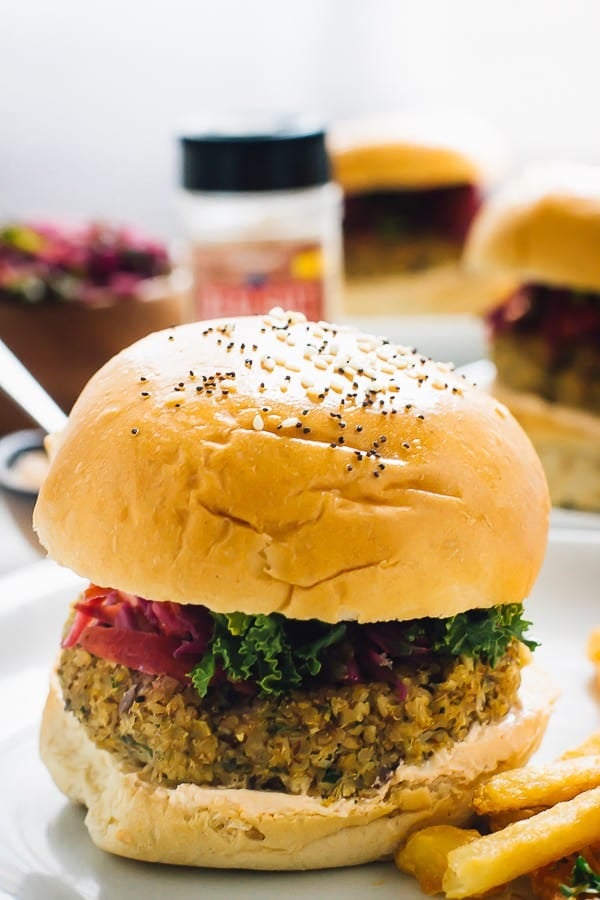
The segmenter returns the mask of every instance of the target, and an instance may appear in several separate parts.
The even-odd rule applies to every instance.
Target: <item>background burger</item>
[[[496,141],[475,123],[441,117],[397,116],[343,122],[332,130],[329,143],[335,175],[344,192],[345,311],[352,314],[375,315],[478,312],[503,294],[509,284],[507,277],[475,274],[463,271],[460,260],[466,236],[490,183],[504,167]]]
[[[507,272],[520,285],[487,315],[491,356],[498,370],[494,393],[505,401],[530,436],[544,464],[554,505],[600,512],[600,166],[548,165],[531,168],[493,197],[473,226],[466,253],[468,265],[480,272]]]
[[[542,469],[529,441],[505,408],[442,366],[376,338],[276,310],[267,316],[198,323],[151,335],[114,358],[88,384],[52,449],[53,459],[34,516],[40,538],[53,557],[91,580],[69,614],[42,726],[41,753],[60,790],[88,807],[86,824],[97,846],[138,859],[204,866],[291,869],[358,864],[390,854],[408,830],[422,823],[464,819],[473,787],[482,774],[525,761],[540,742],[550,707],[548,689],[529,660],[521,603],[531,588],[544,555],[549,501]]]

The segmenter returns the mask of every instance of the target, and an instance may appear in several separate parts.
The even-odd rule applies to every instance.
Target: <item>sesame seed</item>
[[[258,414],[254,417],[252,425],[254,430],[259,431],[263,430],[264,426],[264,422],[261,416]]]
[[[301,425],[300,421],[296,418],[292,417],[293,418],[287,418],[281,422],[281,426],[284,428],[292,427],[296,427]]]
[[[139,433],[139,429],[135,427],[133,428],[131,428],[131,433],[132,435],[136,435]]]
[[[141,394],[141,396],[146,398],[150,396],[150,393],[147,391],[142,391]]]

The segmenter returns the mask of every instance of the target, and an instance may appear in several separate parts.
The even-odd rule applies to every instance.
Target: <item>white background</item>
[[[411,107],[454,109],[485,118],[503,136],[517,160],[558,157],[600,161],[600,2],[593,0],[283,0],[0,0],[0,217],[40,214],[102,216],[131,221],[167,237],[178,229],[173,199],[177,176],[177,129],[188,117],[227,111],[305,112],[331,120],[351,114]]]

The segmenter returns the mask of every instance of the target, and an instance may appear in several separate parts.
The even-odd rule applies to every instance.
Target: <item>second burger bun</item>
[[[542,164],[526,169],[520,176],[509,182],[491,198],[477,217],[471,229],[465,252],[466,265],[474,272],[501,273],[519,280],[600,292],[600,166],[577,164]]]
[[[347,194],[393,189],[404,190],[438,188],[464,184],[483,185],[495,180],[507,163],[496,139],[478,123],[455,116],[407,113],[356,119],[340,123],[332,129],[328,140],[335,177]]]
[[[545,552],[549,505],[545,476],[530,441],[502,403],[472,387],[450,369],[378,338],[276,311],[270,315],[191,324],[149,336],[117,355],[94,376],[78,399],[64,431],[53,441],[51,469],[40,491],[34,519],[39,538],[54,559],[100,585],[112,586],[153,600],[205,605],[216,612],[283,613],[290,618],[364,622],[450,616],[465,610],[524,601],[537,575]]]
[[[346,196],[392,191],[405,192],[470,185],[483,192],[500,177],[507,167],[507,156],[496,136],[480,123],[464,117],[435,114],[408,113],[364,118],[338,123],[330,132],[329,145],[334,173]],[[344,291],[344,312],[349,315],[380,316],[448,314],[478,314],[501,300],[514,289],[514,282],[505,276],[469,272],[461,265],[458,246],[450,258],[444,257],[420,269],[406,263],[406,256],[416,258],[427,252],[431,236],[409,238],[398,247],[380,246],[377,251],[389,262],[398,254],[398,272],[378,272],[377,264],[370,275],[347,275]],[[419,252],[419,241],[425,244]]]
[[[539,745],[555,697],[547,678],[532,664],[524,669],[518,705],[500,722],[473,728],[467,739],[419,766],[401,765],[379,795],[367,800],[338,800],[327,804],[310,796],[237,789],[215,789],[185,783],[173,788],[154,785],[118,761],[110,752],[97,748],[75,717],[65,709],[59,686],[55,678],[44,713],[41,743],[42,756],[59,788],[73,801],[87,805],[86,825],[95,844],[106,851],[140,860],[191,866],[279,870],[328,868],[359,864],[390,856],[407,834],[423,825],[451,822],[463,823],[469,815],[473,789],[484,776],[524,764]]]
[[[539,455],[545,470],[553,505],[590,512],[600,512],[600,416],[582,409],[549,402],[538,396],[528,392],[511,390],[498,379],[489,387],[495,397],[509,407],[512,413],[526,431]]]
[[[489,275],[466,270],[460,261],[449,261],[423,270],[402,272],[395,274],[352,279],[346,282],[344,294],[344,312],[350,316],[367,316],[394,317],[400,312],[407,316],[461,314],[474,316],[502,301],[515,289],[515,280],[502,274]]]

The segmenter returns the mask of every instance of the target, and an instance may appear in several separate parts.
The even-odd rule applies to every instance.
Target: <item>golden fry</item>
[[[587,655],[590,660],[595,663],[600,663],[600,627],[593,629],[588,638],[587,647]]]
[[[423,892],[429,895],[442,891],[442,879],[447,867],[447,858],[450,851],[480,837],[479,832],[446,825],[438,825],[423,829],[412,834],[406,843],[395,855],[395,862],[398,868],[416,878]]]
[[[467,845],[450,851],[448,855],[448,867],[442,881],[443,890],[451,900],[478,895],[577,851],[581,847],[600,841],[600,787],[583,793],[571,800],[563,802],[528,819],[511,824],[501,831],[480,838]]]
[[[527,767],[500,773],[492,777],[476,790],[473,802],[474,809],[480,814],[486,814],[509,810],[533,807],[546,807],[571,799],[581,793],[600,786],[600,756],[588,756],[564,760],[537,767]]]
[[[563,753],[560,759],[569,759],[586,756],[600,755],[600,731],[598,731],[593,733],[578,746]]]
[[[485,818],[491,831],[500,831],[508,825],[518,821],[528,819],[547,808],[548,807],[537,807],[533,808],[526,808],[515,810],[505,810],[493,813]]]

